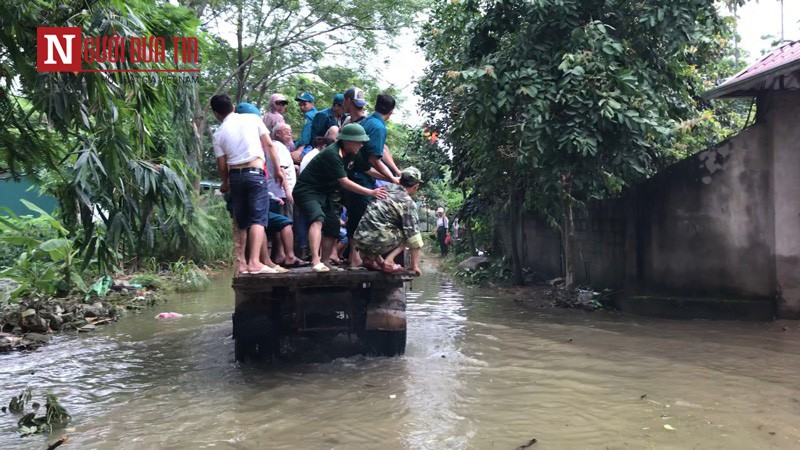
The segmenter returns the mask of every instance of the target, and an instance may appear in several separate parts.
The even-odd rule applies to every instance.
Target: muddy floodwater
[[[0,449],[42,449],[64,433],[71,437],[60,449],[156,449],[160,448],[301,449],[343,448],[362,449],[514,449],[537,439],[530,449],[741,449],[800,448],[800,324],[795,322],[755,323],[656,320],[608,313],[524,307],[496,291],[455,286],[445,275],[433,274],[414,281],[408,293],[408,344],[405,356],[394,358],[337,357],[326,359],[307,349],[312,358],[272,364],[240,365],[234,362],[230,319],[234,304],[229,278],[219,276],[206,293],[175,295],[165,304],[87,335],[63,335],[33,354],[0,354],[0,404],[30,386],[40,401],[47,392],[57,394],[74,418],[70,428],[50,436],[18,437],[15,415],[0,413]],[[179,311],[186,317],[160,321],[153,317],[160,311]]]

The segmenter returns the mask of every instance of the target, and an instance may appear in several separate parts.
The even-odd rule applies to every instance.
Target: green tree
[[[452,149],[454,180],[483,199],[503,203],[513,228],[517,228],[523,211],[535,209],[561,230],[565,246],[567,284],[572,286],[573,208],[591,199],[615,195],[625,187],[648,176],[676,158],[671,148],[681,124],[697,115],[699,94],[703,89],[703,66],[720,58],[730,33],[712,0],[687,0],[635,2],[624,0],[496,0],[437,1],[420,42],[431,64],[418,89],[433,129],[439,130]],[[523,278],[516,242],[512,242],[512,260],[518,282]]]
[[[35,2],[4,2],[0,6],[0,94],[2,161],[8,171],[32,173],[46,168],[52,174],[50,188],[60,201],[62,221],[78,239],[85,266],[94,259],[102,269],[129,256],[134,262],[153,251],[157,234],[152,219],[160,211],[167,215],[189,215],[193,207],[190,185],[195,180],[199,141],[192,125],[196,84],[174,77],[122,72],[38,73],[35,68],[37,26],[82,27],[84,37],[149,36],[163,37],[169,43],[172,36],[192,36],[199,23],[193,13],[185,8],[150,0],[121,0],[69,1],[42,0]],[[84,69],[135,69],[127,57],[115,62],[84,63]],[[166,63],[152,63],[148,68],[171,69],[171,57]]]
[[[235,102],[249,101],[262,108],[268,95],[293,76],[314,74],[326,58],[331,57],[339,65],[358,70],[362,68],[360,61],[373,56],[379,43],[388,44],[397,33],[413,24],[414,15],[428,4],[428,0],[381,0],[345,2],[330,0],[271,1],[267,0],[225,0],[212,2],[204,0],[181,0],[181,4],[191,8],[202,22],[205,29],[215,30],[216,36],[208,54],[213,71],[208,71],[195,114],[195,120],[200,130],[207,132],[208,121],[205,112],[208,107],[207,101],[213,94],[227,91],[232,82],[235,88],[230,93]],[[222,33],[230,24],[234,24],[236,39],[232,46],[222,39]]]

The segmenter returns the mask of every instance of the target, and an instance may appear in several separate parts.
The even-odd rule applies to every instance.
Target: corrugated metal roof
[[[785,44],[771,52],[759,61],[730,78],[716,88],[704,93],[703,97],[710,99],[724,97],[751,96],[762,90],[791,89],[800,88],[800,78],[796,72],[800,69],[800,41],[793,41]]]

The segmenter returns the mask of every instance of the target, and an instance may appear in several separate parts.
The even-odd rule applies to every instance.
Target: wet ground
[[[175,295],[167,304],[86,335],[63,335],[33,354],[0,354],[0,404],[30,385],[35,399],[54,392],[73,416],[72,429],[49,436],[18,437],[15,415],[0,413],[0,449],[39,449],[66,433],[71,439],[59,449],[231,448],[480,449],[514,449],[536,439],[531,449],[737,449],[800,448],[800,324],[653,320],[610,313],[523,307],[498,291],[455,287],[445,275],[433,274],[414,281],[409,293],[407,354],[397,358],[340,357],[336,359],[242,366],[234,362],[230,318],[233,302],[229,279],[221,276],[206,293]],[[159,311],[177,311],[187,315],[180,319],[156,320]]]

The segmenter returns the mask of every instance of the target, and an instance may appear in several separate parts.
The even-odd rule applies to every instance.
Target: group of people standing
[[[234,105],[226,94],[217,94],[210,99],[211,109],[221,124],[214,134],[213,145],[222,184],[220,190],[228,197],[234,225],[234,247],[238,273],[280,273],[308,264],[295,254],[295,234],[300,252],[309,252],[311,269],[317,273],[340,269],[330,262],[339,259],[337,249],[343,240],[349,243],[349,269],[364,268],[392,273],[407,270],[393,261],[406,248],[410,249],[411,263],[407,269],[420,275],[419,252],[424,243],[419,228],[415,203],[412,199],[422,183],[420,171],[412,166],[400,171],[386,146],[387,124],[395,108],[395,99],[386,93],[378,96],[371,114],[367,113],[365,93],[354,87],[333,96],[331,107],[317,111],[315,97],[308,91],[295,98],[305,120],[298,140],[292,141],[292,129],[285,121],[288,100],[283,94],[273,94],[269,100],[269,112],[262,115],[257,107],[249,103]],[[347,221],[341,219],[345,205]],[[272,250],[268,244],[268,236],[272,238]]]

